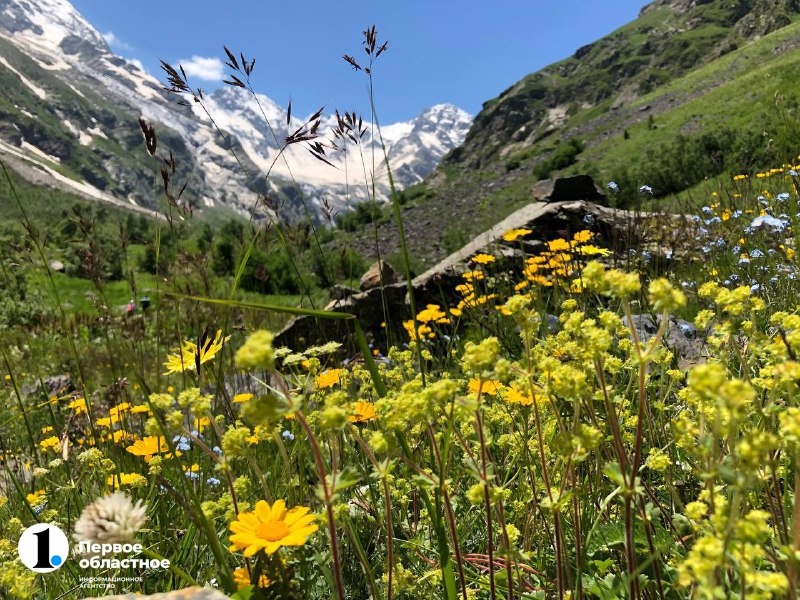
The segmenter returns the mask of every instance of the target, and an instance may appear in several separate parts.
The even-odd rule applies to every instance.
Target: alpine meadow
[[[475,115],[443,101],[400,123],[380,122],[380,69],[395,50],[378,23],[364,23],[362,37],[343,50],[319,42],[314,51],[341,56],[340,69],[365,93],[366,112],[323,106],[305,116],[259,92],[259,79],[286,48],[269,57],[247,55],[235,39],[219,49],[224,81],[210,92],[198,85],[197,65],[162,59],[158,78],[111,50],[120,40],[98,31],[68,0],[0,0],[0,599],[57,599],[96,597],[211,600],[339,600],[794,599],[800,596],[800,241],[800,82],[800,0],[654,0],[626,25],[500,91]]]

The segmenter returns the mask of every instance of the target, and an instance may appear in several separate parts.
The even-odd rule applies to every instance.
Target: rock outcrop
[[[372,264],[369,268],[362,276],[360,280],[360,291],[365,291],[400,282],[402,279],[391,264],[384,260],[380,260]]]
[[[517,211],[412,281],[415,301],[418,310],[429,304],[454,307],[461,298],[454,288],[462,282],[462,273],[473,268],[469,263],[471,257],[484,252],[491,253],[506,268],[519,270],[525,258],[535,255],[546,249],[547,242],[557,238],[570,239],[577,232],[589,229],[594,235],[592,243],[611,252],[605,261],[616,264],[632,248],[649,252],[652,268],[665,271],[673,261],[685,260],[689,246],[695,237],[693,233],[694,222],[682,216],[635,212],[607,207],[583,200],[574,201],[534,202]],[[385,286],[343,296],[339,291],[325,309],[353,314],[361,326],[381,347],[404,342],[408,339],[401,322],[411,317],[407,283],[390,283],[391,277],[384,277]],[[357,349],[352,339],[353,325],[345,320],[299,317],[294,319],[276,336],[276,344],[298,349],[332,340],[343,342],[347,352],[357,353]],[[507,230],[526,228],[530,233],[512,242],[505,241],[502,236]],[[695,360],[697,352],[692,348],[689,360]],[[676,343],[677,353],[682,353],[681,346]]]
[[[597,186],[592,177],[588,175],[576,175],[576,176],[542,180],[535,184],[532,190],[533,197],[539,202],[555,202],[581,200],[603,203],[605,199],[605,194],[601,188]]]

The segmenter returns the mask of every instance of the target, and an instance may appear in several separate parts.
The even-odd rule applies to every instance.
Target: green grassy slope
[[[800,22],[795,21],[768,34],[750,40],[729,26],[725,39],[732,43],[682,73],[673,71],[653,90],[643,84],[657,69],[658,57],[651,57],[651,64],[621,76],[616,92],[592,103],[588,97],[599,90],[584,71],[596,68],[595,77],[602,79],[607,72],[620,72],[632,53],[621,50],[650,43],[650,21],[663,20],[667,7],[656,4],[640,18],[574,56],[523,80],[486,105],[464,145],[452,153],[405,206],[404,220],[410,235],[411,250],[422,268],[445,255],[458,241],[470,238],[531,200],[531,188],[541,177],[588,172],[601,184],[614,180],[626,183],[625,193],[615,201],[637,202],[639,185],[653,185],[657,205],[669,204],[674,193],[706,186],[705,182],[719,175],[724,182],[732,172],[765,168],[794,160],[800,145],[800,88],[795,75],[800,67]],[[701,5],[717,19],[685,32],[678,45],[690,56],[696,56],[689,40],[700,39],[698,47],[709,53],[706,41],[724,28],[719,18],[720,2]],[[379,234],[385,255],[396,253],[397,241],[391,223],[382,225]],[[370,254],[370,244],[356,242],[363,253]],[[602,56],[609,61],[604,70],[597,67]],[[447,223],[446,232],[430,223]],[[618,48],[613,61],[608,48]],[[581,151],[571,153],[571,140]],[[507,107],[516,105],[525,115]],[[589,67],[576,65],[587,59]]]

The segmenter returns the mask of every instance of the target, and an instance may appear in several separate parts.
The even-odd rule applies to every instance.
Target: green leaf
[[[618,462],[608,462],[603,467],[603,473],[610,481],[621,488],[626,488],[625,483],[621,468]]]
[[[230,597],[234,600],[251,600],[252,596],[255,589],[255,586],[251,584],[242,588],[232,595]]]
[[[328,476],[329,484],[333,493],[335,494],[356,485],[360,480],[360,475],[357,470],[352,467],[345,467],[344,469],[336,473],[331,480],[331,476]]]
[[[351,320],[356,318],[353,314],[346,313],[281,305],[265,303],[249,302],[225,299],[209,298],[187,295],[164,291],[165,296],[166,295],[188,300],[231,307],[245,308],[289,314],[297,316],[301,315],[327,319]]]

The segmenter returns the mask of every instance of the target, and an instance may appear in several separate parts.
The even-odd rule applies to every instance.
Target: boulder
[[[41,397],[48,398],[53,396],[62,397],[71,394],[77,390],[75,383],[69,374],[47,376],[40,381],[33,383],[24,384],[21,389],[21,393],[25,396]]]
[[[369,333],[382,347],[391,338],[393,344],[405,339],[401,321],[410,318],[410,312],[406,301],[407,291],[406,283],[402,282],[357,293],[340,300],[332,300],[324,309],[352,314],[358,319],[363,331]],[[283,346],[298,350],[332,341],[339,341],[344,345],[343,352],[351,355],[359,351],[352,337],[354,330],[352,319],[323,319],[310,316],[300,316],[292,319],[276,336],[273,342],[276,347]]]
[[[577,175],[575,176],[542,180],[534,185],[532,192],[534,199],[540,202],[556,202],[581,200],[604,203],[605,195],[602,189],[596,185],[592,177],[588,175]]]
[[[654,213],[634,212],[604,206],[584,200],[554,202],[534,202],[520,209],[490,229],[476,237],[462,248],[412,280],[416,306],[420,309],[429,304],[454,307],[461,298],[454,288],[461,282],[461,274],[472,269],[470,258],[479,253],[489,253],[496,257],[498,268],[521,271],[524,259],[546,249],[546,243],[557,238],[571,239],[576,232],[589,229],[594,235],[592,244],[613,252],[606,262],[627,254],[629,248],[647,249],[653,259],[649,267],[661,272],[673,262],[684,260],[696,236],[693,229],[697,225],[687,217]],[[333,297],[326,309],[356,315],[365,333],[372,334],[381,347],[386,347],[387,343],[403,343],[408,339],[401,323],[411,317],[406,283],[392,283],[399,279],[393,271],[384,270],[384,287],[380,287],[380,267],[376,262],[362,280],[362,287],[371,280],[377,287],[341,298]],[[335,339],[345,344],[345,353],[357,350],[352,338],[353,326],[350,321],[301,317],[289,322],[276,338],[276,343],[298,350]],[[690,361],[698,358],[699,349],[682,338],[682,323],[676,322],[668,335],[678,356]],[[505,241],[502,236],[507,231],[520,228],[529,229],[531,233],[512,242]]]
[[[369,268],[362,276],[360,282],[360,290],[365,291],[393,284],[398,283],[402,280],[390,263],[384,260],[380,260],[372,264]]]
[[[709,352],[703,336],[699,335],[695,325],[687,321],[671,316],[665,330],[664,339],[665,344],[677,358],[679,369],[687,369],[694,365],[705,362]],[[633,314],[632,318],[639,342],[647,342],[658,333],[660,318],[656,319],[650,314]]]
[[[342,300],[356,294],[359,290],[343,285],[339,284],[335,284],[330,288],[329,293],[331,300]]]

